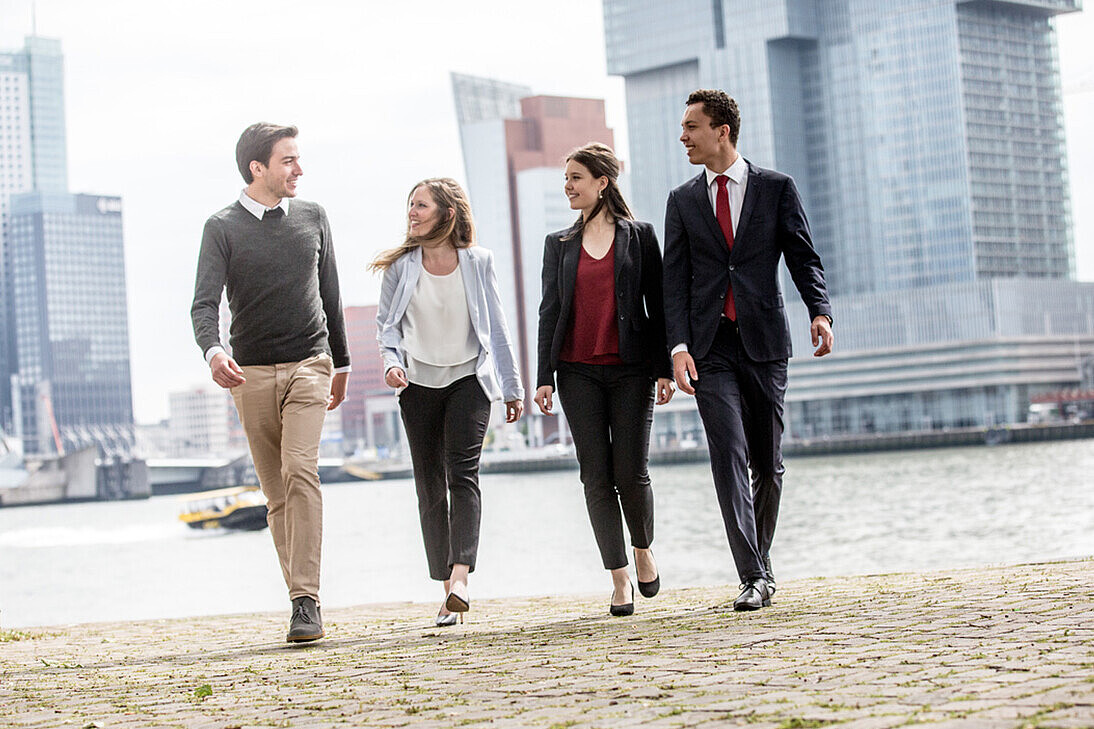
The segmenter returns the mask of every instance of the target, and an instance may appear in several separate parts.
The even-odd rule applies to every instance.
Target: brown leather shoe
[[[315,600],[307,596],[292,599],[293,610],[291,617],[289,630],[286,638],[287,642],[305,642],[317,640],[324,637],[320,609]]]

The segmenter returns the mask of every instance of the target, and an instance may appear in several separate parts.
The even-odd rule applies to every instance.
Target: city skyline
[[[269,18],[247,19],[240,9],[214,16],[213,5],[200,3],[174,18],[136,3],[120,2],[106,24],[77,2],[38,2],[37,32],[61,40],[65,57],[70,189],[118,193],[124,198],[135,411],[139,423],[165,417],[168,392],[201,383],[208,375],[191,335],[187,316],[201,223],[242,187],[232,163],[232,148],[242,127],[260,116],[300,124],[304,170],[300,197],[321,202],[331,214],[346,306],[374,303],[379,281],[363,270],[370,258],[402,237],[404,197],[415,180],[444,173],[463,180],[456,115],[449,87],[449,71],[486,76],[533,87],[540,94],[578,95],[607,100],[607,125],[615,130],[621,156],[628,159],[622,79],[606,77],[600,3],[567,2],[543,14],[501,3],[474,3],[464,11],[472,20],[441,4],[417,6],[415,15],[397,8],[346,9],[327,2],[305,10],[274,2]],[[1077,123],[1094,123],[1094,92],[1069,90],[1094,81],[1094,56],[1082,46],[1081,30],[1094,28],[1087,11],[1058,21],[1079,279],[1094,278],[1093,226],[1082,202],[1093,188],[1083,178],[1094,178],[1094,152]],[[17,48],[31,28],[28,1],[0,0],[0,14],[4,19],[0,48]],[[240,39],[244,33],[266,50],[264,57],[285,59],[260,68],[249,65]],[[446,29],[462,19],[463,37],[454,40]],[[224,24],[220,29],[203,28],[199,19],[214,17]],[[309,37],[329,28],[336,36],[313,43]],[[399,69],[397,73],[365,74],[363,68]],[[165,212],[177,224],[163,226]]]

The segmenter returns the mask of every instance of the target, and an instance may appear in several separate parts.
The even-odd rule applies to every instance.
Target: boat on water
[[[178,518],[192,528],[200,530],[213,529],[244,530],[249,531],[260,530],[267,527],[267,501],[258,486],[241,486],[184,495],[180,497],[184,502],[184,507]]]

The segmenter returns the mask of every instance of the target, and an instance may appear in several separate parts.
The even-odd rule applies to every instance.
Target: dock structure
[[[329,637],[297,648],[283,643],[286,616],[278,613],[0,631],[0,712],[5,727],[360,727],[712,727],[884,729],[909,725],[968,729],[1083,728],[1094,727],[1094,560],[1085,560],[924,573],[810,579],[780,582],[773,606],[754,613],[734,613],[732,586],[665,590],[654,600],[640,600],[633,618],[609,618],[608,595],[475,600],[467,624],[450,628],[432,627],[432,605],[406,603],[323,609]]]

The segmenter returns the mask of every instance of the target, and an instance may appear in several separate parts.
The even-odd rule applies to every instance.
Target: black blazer
[[[613,245],[616,301],[619,324],[619,356],[626,364],[645,364],[651,377],[672,377],[672,367],[666,347],[662,287],[662,257],[652,224],[628,220],[617,220]],[[545,241],[542,275],[542,299],[539,311],[537,386],[554,386],[554,373],[558,366],[560,352],[572,324],[572,305],[582,241],[580,233],[565,241],[563,239],[573,228],[548,234]]]
[[[791,336],[779,284],[778,263],[784,257],[793,281],[807,307],[810,319],[831,313],[822,264],[812,244],[806,217],[794,182],[789,176],[749,164],[748,180],[731,255],[710,202],[705,172],[672,190],[667,201],[665,229],[664,282],[666,309],[667,343],[670,348],[684,342],[695,359],[701,359],[710,351],[721,316],[728,284],[732,281],[739,331],[748,358],[760,362],[787,359],[792,355]]]

